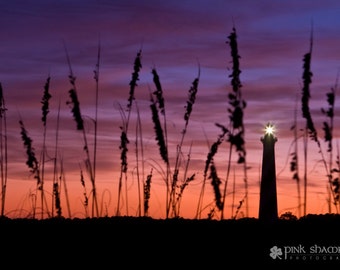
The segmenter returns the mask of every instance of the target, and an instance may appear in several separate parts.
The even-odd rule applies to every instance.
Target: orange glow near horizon
[[[46,187],[46,200],[48,207],[42,215],[39,194],[34,191],[35,187],[33,182],[13,180],[9,182],[6,204],[6,216],[13,218],[31,218],[33,213],[34,201],[35,196],[38,196],[36,203],[36,218],[48,218],[51,213],[51,194]],[[71,181],[67,183],[68,199],[67,203],[66,198],[65,191],[62,192],[61,197],[62,216],[66,218],[81,218],[92,217],[92,197],[90,196],[87,208],[84,204],[84,197],[78,181]],[[106,217],[116,216],[117,194],[117,189],[111,183],[98,181],[99,212],[99,216]],[[296,189],[294,182],[290,184],[292,192],[287,194],[285,191],[288,187],[278,177],[277,182],[278,214],[280,215],[286,212],[290,212],[299,217],[297,206],[298,199]],[[149,216],[156,219],[163,219],[166,217],[165,200],[165,186],[159,185],[151,190]],[[198,186],[189,187],[183,196],[180,211],[180,217],[191,219],[195,218],[200,189]],[[143,211],[143,201],[139,202],[136,186],[128,191],[128,203],[125,197],[121,212],[121,216],[140,216],[139,208]],[[321,214],[328,212],[328,206],[326,202],[326,196],[317,192],[318,190],[310,187],[308,199],[308,213]],[[235,217],[237,209],[240,205],[244,195],[243,190],[238,191],[234,195],[230,189],[226,198],[226,207],[224,213],[224,218],[229,219]],[[249,217],[258,218],[259,196],[259,188],[253,187],[249,192],[249,207],[248,211]],[[205,203],[206,208],[202,213],[201,219],[208,218],[208,214],[213,207],[214,196],[209,185],[206,192]],[[246,210],[244,204],[238,213],[237,218],[246,217]],[[217,212],[213,219],[219,219],[219,215]],[[50,186],[51,182],[46,182],[46,186]]]

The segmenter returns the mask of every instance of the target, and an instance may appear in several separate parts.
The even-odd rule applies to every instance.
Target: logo
[[[273,246],[270,250],[270,256],[274,259],[282,259],[281,257],[283,253],[282,252],[281,248],[276,247],[278,246]]]
[[[274,246],[270,248],[269,256],[274,260],[294,260],[305,261],[309,260],[322,261],[338,261],[340,264],[340,246],[321,246],[316,244],[311,246],[305,246],[300,244],[295,246]]]

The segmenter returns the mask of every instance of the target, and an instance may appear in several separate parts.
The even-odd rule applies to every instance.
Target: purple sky
[[[80,104],[92,152],[95,108],[95,84],[94,75],[99,39],[101,46],[100,71],[99,79],[97,180],[103,212],[114,215],[117,205],[117,190],[120,165],[120,126],[122,122],[119,106],[126,107],[134,59],[138,51],[142,48],[142,68],[135,95],[142,121],[146,176],[151,167],[164,169],[155,138],[150,108],[149,91],[155,89],[151,73],[152,67],[157,70],[164,92],[169,140],[169,155],[174,158],[176,146],[180,140],[188,91],[200,68],[200,82],[182,153],[188,156],[189,146],[193,142],[190,167],[198,176],[185,190],[182,205],[182,215],[190,218],[194,216],[203,177],[202,173],[209,148],[221,132],[214,123],[228,125],[228,94],[231,90],[230,76],[232,66],[229,46],[226,42],[234,25],[237,32],[243,98],[248,102],[244,114],[248,170],[250,215],[257,216],[262,148],[260,140],[265,125],[269,120],[276,125],[278,141],[275,146],[279,213],[290,211],[297,215],[297,196],[296,185],[289,170],[290,146],[294,138],[291,129],[294,119],[294,110],[297,109],[300,126],[304,128],[300,102],[301,97],[303,55],[309,51],[311,32],[313,26],[312,78],[310,108],[327,161],[326,145],[323,140],[322,122],[326,120],[320,109],[327,108],[326,94],[336,83],[340,61],[340,1],[219,1],[215,0],[205,1],[138,1],[134,0],[114,1],[24,1],[14,0],[0,3],[1,61],[0,72],[6,107],[9,164],[6,212],[14,216],[30,212],[29,193],[35,193],[35,182],[25,162],[27,158],[20,134],[19,118],[23,121],[39,157],[43,140],[43,128],[41,120],[41,101],[47,76],[51,76],[50,92],[52,96],[47,123],[48,156],[53,158],[58,105],[60,101],[59,149],[70,190],[73,215],[83,211],[81,202],[83,198],[79,168],[84,168],[83,136],[76,128],[70,108],[66,103],[69,99],[68,92],[71,86],[68,79],[69,71],[64,46],[67,48],[76,82]],[[326,177],[323,166],[317,166],[321,158],[315,143],[311,141],[308,148],[310,181],[308,211],[314,213],[327,213]],[[135,174],[134,153],[136,106],[132,110],[128,181],[127,186],[129,197],[124,200],[129,202],[129,216],[136,213],[137,180]],[[164,218],[164,180],[155,173],[151,190],[150,215]],[[225,179],[229,144],[223,143],[216,159],[220,178]],[[235,206],[245,193],[240,170],[236,183]],[[46,176],[47,198],[51,198],[51,176]],[[231,193],[232,184],[229,184],[227,216],[231,215]],[[206,205],[213,201],[212,188],[208,183]],[[335,126],[337,127],[339,107],[335,101]],[[52,162],[46,162],[46,172],[52,173]],[[334,129],[335,141],[340,130]],[[233,165],[237,158],[233,151]],[[90,190],[89,179],[86,187]]]

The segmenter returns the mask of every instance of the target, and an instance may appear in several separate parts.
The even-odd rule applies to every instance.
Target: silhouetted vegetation
[[[195,145],[190,141],[187,151],[184,149],[186,136],[198,93],[201,73],[200,67],[189,88],[183,111],[184,126],[181,130],[180,139],[176,144],[175,157],[171,156],[168,139],[168,126],[166,114],[166,101],[160,77],[155,67],[151,69],[152,79],[155,89],[149,89],[151,119],[153,126],[155,143],[161,160],[156,166],[147,162],[144,156],[144,151],[142,131],[143,127],[135,93],[140,78],[142,66],[142,50],[139,50],[134,59],[126,107],[119,104],[119,111],[122,122],[119,126],[120,138],[120,172],[115,216],[129,216],[128,182],[130,170],[137,172],[138,196],[137,216],[149,217],[150,201],[152,194],[151,183],[157,173],[163,178],[166,190],[164,201],[166,219],[181,218],[180,208],[184,191],[197,177],[196,173],[190,173],[192,147]],[[202,181],[196,211],[195,219],[202,219],[202,211],[208,209],[207,219],[212,220],[216,218],[224,221],[224,212],[226,204],[227,190],[232,164],[241,165],[244,192],[235,212],[232,208],[232,219],[238,219],[241,208],[245,208],[245,217],[248,217],[248,171],[244,121],[247,103],[243,96],[243,87],[240,76],[241,72],[236,28],[234,26],[226,42],[229,46],[231,61],[231,71],[228,97],[226,101],[228,105],[226,117],[227,124],[214,123],[221,131],[213,143],[207,142],[208,146]],[[302,117],[306,120],[303,137],[304,149],[304,198],[302,203],[300,192],[299,159],[297,143],[299,138],[296,113],[294,117],[294,150],[291,154],[290,170],[293,174],[293,179],[297,181],[299,218],[301,218],[300,207],[304,206],[304,216],[306,216],[307,194],[307,141],[309,137],[316,142],[326,170],[328,188],[330,192],[329,203],[334,205],[337,213],[339,202],[339,152],[334,165],[333,153],[334,149],[333,142],[334,114],[336,91],[336,86],[326,94],[328,107],[321,112],[328,118],[323,122],[324,138],[329,156],[328,163],[323,156],[321,146],[309,106],[312,77],[311,65],[313,40],[311,36],[309,51],[303,57],[302,74],[303,84],[301,92]],[[103,216],[98,202],[96,173],[98,105],[100,56],[101,50],[99,41],[94,73],[95,85],[95,115],[93,119],[94,127],[93,144],[88,141],[88,132],[85,118],[82,114],[76,83],[76,78],[72,70],[70,58],[65,46],[66,58],[69,71],[68,79],[71,86],[68,91],[69,99],[66,104],[70,106],[72,116],[76,124],[76,130],[82,132],[83,148],[86,156],[83,167],[79,162],[80,182],[83,193],[82,203],[84,207],[85,217],[98,218]],[[58,128],[60,107],[58,108],[55,153],[52,158],[54,165],[52,192],[52,214],[50,215],[49,207],[45,197],[44,172],[47,151],[46,140],[48,115],[50,111],[50,88],[51,76],[49,75],[46,81],[41,102],[42,106],[43,137],[42,158],[37,158],[33,142],[24,125],[24,121],[20,119],[21,136],[27,156],[27,165],[37,182],[31,216],[36,219],[37,193],[41,193],[41,219],[46,212],[49,217],[55,217],[54,210],[59,218],[65,217],[61,205],[61,197],[65,195],[68,202],[68,197],[62,162],[62,158],[58,153]],[[5,204],[7,176],[6,109],[3,91],[0,83],[1,151],[1,217],[5,216]],[[221,178],[214,159],[223,142],[228,142],[228,152],[225,163],[226,178]],[[129,168],[129,145],[132,137],[133,123],[135,123],[135,161],[133,170]],[[213,201],[204,201],[206,191],[213,195]],[[86,171],[91,184],[91,191],[86,188]],[[294,216],[287,214],[281,217],[285,220],[295,220]],[[147,163],[149,166],[149,174],[145,177],[144,170]],[[235,149],[237,156],[234,164],[232,154]],[[206,182],[209,178],[211,184],[208,192]],[[68,203],[68,217],[73,216]],[[136,122],[131,120],[135,108]],[[65,187],[64,193],[60,192],[63,183]],[[331,205],[327,212],[333,212]]]

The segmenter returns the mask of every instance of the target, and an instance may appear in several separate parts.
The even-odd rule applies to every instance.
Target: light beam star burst
[[[274,125],[270,123],[268,123],[265,127],[265,134],[268,135],[274,135],[275,129]]]

